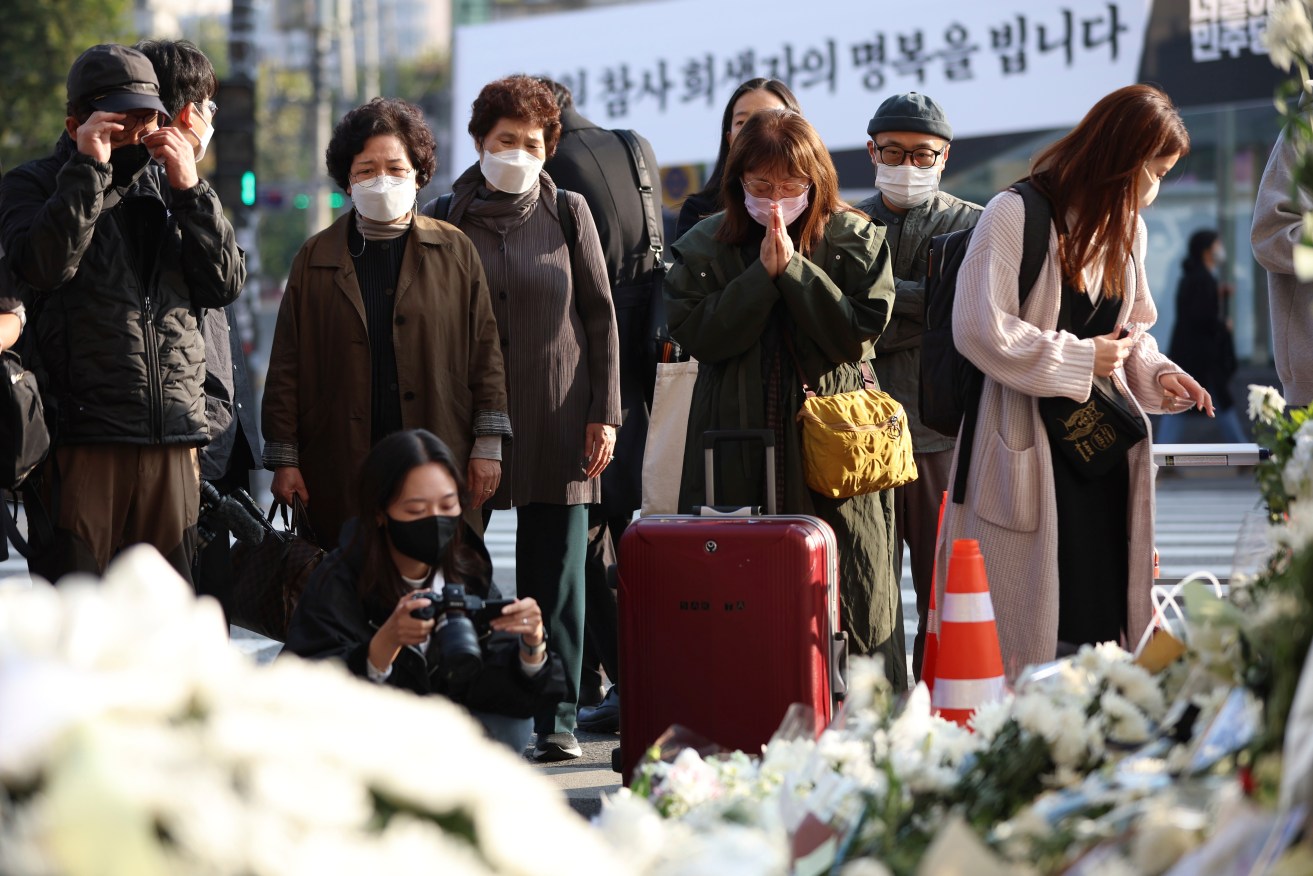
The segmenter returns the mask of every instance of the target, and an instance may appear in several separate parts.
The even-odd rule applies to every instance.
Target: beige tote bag
[[[699,366],[695,359],[684,362],[658,363],[655,388],[642,468],[642,499],[641,516],[680,513],[678,502],[690,407]]]

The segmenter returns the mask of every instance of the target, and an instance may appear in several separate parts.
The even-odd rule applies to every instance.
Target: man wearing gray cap
[[[68,75],[66,129],[50,156],[23,164],[0,180],[0,243],[20,284],[35,332],[33,346],[54,448],[38,487],[55,527],[54,546],[29,560],[32,571],[53,580],[73,571],[100,573],[117,550],[141,542],[153,544],[188,582],[199,500],[197,448],[208,440],[204,399],[205,353],[196,315],[204,308],[220,308],[237,298],[245,278],[244,258],[212,188],[197,176],[193,146],[179,127],[159,127],[167,114],[151,62],[140,52],[121,45],[97,45],[76,59]]]
[[[983,207],[939,191],[939,184],[948,156],[953,131],[941,107],[929,97],[912,91],[885,99],[868,124],[868,150],[876,172],[876,194],[856,206],[886,226],[886,237],[893,259],[896,293],[890,324],[876,344],[875,370],[880,386],[903,405],[911,425],[918,479],[895,490],[895,520],[898,539],[894,562],[901,581],[902,542],[909,547],[919,620],[913,651],[913,674],[920,680],[941,493],[947,490],[955,440],[924,426],[919,415],[920,344],[924,327],[925,287],[930,239],[937,235],[975,226]]]

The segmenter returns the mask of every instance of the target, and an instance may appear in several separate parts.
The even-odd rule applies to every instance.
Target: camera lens
[[[447,676],[454,683],[459,684],[474,678],[481,666],[481,652],[478,638],[473,625],[468,616],[448,614],[446,622],[437,631],[436,638]]]

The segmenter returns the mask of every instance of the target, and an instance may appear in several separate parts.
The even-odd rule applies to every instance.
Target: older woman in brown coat
[[[552,648],[566,667],[567,697],[553,712],[535,716],[538,759],[556,760],[580,756],[574,732],[582,658],[584,575],[588,504],[601,501],[600,475],[611,460],[620,412],[617,332],[602,248],[584,197],[572,192],[561,198],[542,165],[554,151],[560,132],[559,111],[552,94],[540,81],[524,76],[514,76],[488,84],[476,99],[469,128],[481,160],[458,177],[444,215],[472,239],[487,272],[507,371],[511,418],[516,434],[501,486],[487,503],[493,509],[517,508],[516,595],[534,597],[542,607]]]
[[[475,507],[500,484],[502,443],[510,434],[503,361],[484,271],[469,239],[448,225],[416,214],[417,193],[435,171],[434,140],[418,107],[401,100],[379,98],[349,112],[336,127],[326,155],[329,173],[352,198],[354,209],[305,243],[294,261],[278,315],[263,400],[264,461],[275,473],[272,494],[285,503],[299,495],[322,544],[331,549],[354,505],[354,471],[374,444],[395,430],[425,428],[442,438],[465,469]],[[471,507],[464,516],[480,532],[482,517]]]

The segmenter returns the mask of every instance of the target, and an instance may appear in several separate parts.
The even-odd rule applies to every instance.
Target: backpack
[[[925,289],[924,331],[922,338],[919,389],[920,416],[925,425],[949,437],[957,437],[961,429],[961,443],[952,499],[957,504],[963,503],[978,404],[983,384],[983,373],[955,347],[952,330],[952,319],[958,271],[975,228],[969,228],[936,236],[931,240]],[[1019,274],[1019,303],[1023,308],[1046,259],[1052,208],[1047,198],[1029,182],[1022,180],[1009,188],[1023,197],[1025,209],[1022,256]]]

